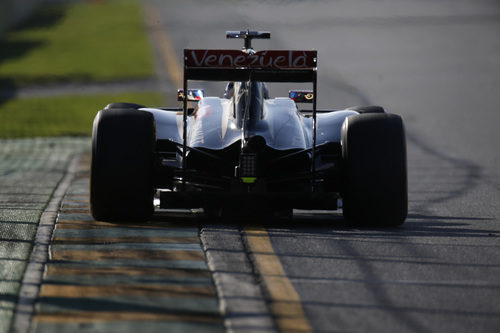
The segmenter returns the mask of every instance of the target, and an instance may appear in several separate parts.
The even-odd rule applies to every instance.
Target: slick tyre
[[[90,206],[92,215],[96,220],[109,221],[146,221],[150,219],[153,213],[153,157],[156,133],[153,114],[132,109],[106,109],[99,112],[94,121],[92,140],[92,154],[90,188]]]
[[[343,216],[348,222],[357,225],[377,227],[384,226],[396,226],[402,224],[407,216],[408,199],[407,194],[407,176],[406,143],[404,127],[401,117],[397,115],[385,113],[369,113],[350,116],[344,121],[341,135],[344,175],[343,194]]]
[[[110,109],[137,109],[135,110],[146,107],[145,106],[133,103],[115,102],[117,103],[112,103],[108,104],[105,108],[105,110]]]
[[[375,113],[385,113],[384,107],[373,105],[371,106],[357,106],[346,108],[349,110],[351,110],[359,112],[360,114]]]

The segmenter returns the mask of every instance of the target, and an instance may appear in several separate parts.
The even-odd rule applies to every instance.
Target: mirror
[[[312,103],[314,98],[314,94],[312,90],[290,90],[289,93],[289,98],[291,98],[294,102],[299,103]]]
[[[204,96],[204,90],[202,89],[188,89],[187,97],[187,101],[192,102],[197,102],[201,100]],[[178,101],[183,101],[185,97],[185,95],[183,89],[178,89],[177,93],[177,97]]]

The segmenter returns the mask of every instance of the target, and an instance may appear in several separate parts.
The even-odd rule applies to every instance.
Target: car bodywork
[[[185,50],[185,76],[184,91],[189,91],[188,84],[189,80],[206,80],[229,81],[231,92],[222,97],[203,97],[190,113],[186,97],[182,109],[139,109],[154,114],[156,125],[158,163],[156,187],[166,189],[160,196],[162,207],[213,207],[231,201],[230,205],[259,201],[275,208],[337,209],[337,200],[341,187],[339,174],[341,157],[341,128],[345,118],[358,112],[351,110],[344,110],[332,112],[316,112],[316,84],[317,56],[316,51],[265,51],[255,52],[251,49],[239,50]],[[293,99],[286,97],[269,98],[266,82],[307,82],[314,87],[310,94],[310,110],[302,113]]]
[[[261,82],[253,82],[236,88],[239,96],[234,99],[207,97],[202,99],[192,114],[187,117],[186,136],[187,155],[182,157],[183,135],[183,113],[176,110],[168,111],[148,108],[140,109],[154,115],[157,128],[157,150],[159,161],[157,168],[158,187],[172,190],[162,192],[166,207],[197,207],[206,205],[212,198],[218,202],[220,197],[235,198],[235,194],[251,195],[256,194],[267,201],[271,198],[278,201],[273,203],[298,208],[337,209],[336,197],[340,189],[339,174],[341,157],[340,132],[345,118],[358,112],[350,110],[320,113],[317,117],[317,134],[315,154],[316,161],[314,175],[312,169],[313,131],[313,117],[300,112],[294,102],[288,98],[264,99],[261,95]],[[248,111],[248,117],[244,117],[247,89],[252,91],[252,102]]]
[[[179,95],[183,107],[165,108],[151,108],[125,103],[114,103],[99,112],[94,123],[92,173],[97,180],[91,182],[91,201],[104,208],[106,200],[93,198],[106,197],[106,187],[120,187],[125,191],[129,190],[120,184],[121,178],[113,175],[114,159],[127,155],[125,147],[116,147],[115,157],[110,157],[98,151],[114,151],[113,134],[107,139],[100,138],[104,129],[108,132],[120,131],[123,139],[135,145],[126,135],[139,113],[149,115],[141,121],[151,122],[140,135],[144,142],[137,155],[147,159],[145,167],[131,155],[127,160],[136,167],[130,167],[126,177],[135,178],[134,168],[147,171],[152,175],[137,181],[139,189],[145,181],[148,185],[142,197],[146,199],[153,190],[159,196],[161,208],[203,208],[208,212],[229,212],[242,215],[268,213],[277,211],[291,213],[293,208],[308,209],[338,209],[342,199],[348,198],[350,216],[357,216],[368,208],[378,209],[381,205],[393,205],[388,216],[380,209],[379,220],[389,216],[389,224],[401,224],[407,215],[406,164],[406,152],[403,125],[400,117],[388,114],[381,108],[373,106],[340,110],[317,110],[317,52],[309,50],[271,50],[255,52],[251,46],[251,39],[271,37],[267,32],[227,32],[227,38],[242,38],[246,41],[243,50],[195,49],[184,49],[184,83]],[[296,82],[312,85],[312,90],[291,91],[288,97],[270,97],[268,82]],[[225,92],[219,97],[205,97],[200,91],[190,89],[189,84],[193,81],[227,81]],[[96,218],[116,215],[113,209],[98,208],[106,214],[93,213]],[[150,149],[147,137],[154,137],[150,157],[141,153],[141,149]],[[134,204],[134,200],[127,198],[121,209]],[[122,122],[132,124],[124,130],[118,130]],[[393,189],[385,190],[387,182]],[[364,117],[362,113],[375,113]],[[113,114],[106,109],[116,109]],[[117,178],[111,182],[106,178]]]

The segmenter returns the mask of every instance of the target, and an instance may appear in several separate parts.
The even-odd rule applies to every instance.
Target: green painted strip
[[[54,297],[40,297],[36,307],[38,313],[52,313],[74,311],[129,311],[134,312],[136,311],[154,313],[162,313],[167,311],[178,312],[184,312],[208,315],[219,315],[219,310],[218,301],[214,298],[184,298],[162,297],[153,297],[149,295],[144,296],[136,295],[127,295],[125,296],[108,296],[101,298],[76,298]]]
[[[111,228],[87,229],[56,229],[55,233],[55,237],[86,237],[100,238],[109,237],[124,237],[129,236],[152,237],[198,237],[198,228],[183,228],[179,229],[161,228],[143,228],[129,227],[131,228],[123,227],[113,227]]]
[[[101,275],[93,276],[89,275],[83,276],[62,276],[48,275],[43,282],[44,285],[49,284],[80,285],[96,286],[109,285],[136,285],[140,284],[169,285],[185,285],[189,286],[196,285],[208,285],[212,287],[213,283],[211,278],[203,277],[184,277],[186,276],[172,277],[163,275],[151,276],[138,276],[116,275]]]
[[[123,250],[171,250],[202,251],[201,244],[197,243],[180,244],[176,243],[118,243],[114,244],[59,244],[51,246],[52,251],[78,250],[99,251],[103,251],[110,250],[108,251]]]
[[[48,263],[51,265],[66,265],[78,267],[138,267],[161,268],[193,269],[208,270],[208,264],[204,261],[173,260],[140,260],[118,259],[113,260],[87,261],[52,261]]]
[[[80,324],[81,323],[37,323],[35,333],[64,333],[69,332],[92,333],[102,332],[113,333],[134,333],[138,332],[159,333],[163,333],[167,332],[172,333],[198,332],[211,333],[221,333],[226,332],[221,324],[217,324],[185,322],[148,321],[113,321],[109,322],[100,322]]]

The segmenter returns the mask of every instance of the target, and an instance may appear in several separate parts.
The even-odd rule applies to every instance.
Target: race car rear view
[[[342,209],[345,220],[358,225],[391,226],[402,224],[407,216],[407,173],[404,125],[400,116],[387,113],[379,106],[356,107],[340,110],[317,110],[317,52],[305,50],[279,50],[255,51],[251,44],[253,39],[270,38],[270,32],[229,31],[226,38],[243,38],[245,43],[244,50],[184,49],[184,84],[178,95],[183,107],[165,108],[151,108],[129,103],[113,103],[97,113],[93,126],[90,205],[93,216],[98,220],[149,220],[154,212],[154,197],[160,200],[160,208],[203,208],[206,213],[213,216],[227,215],[256,216],[277,214],[290,216],[293,209],[328,210]],[[206,97],[201,90],[189,88],[189,82],[194,81],[227,81],[222,97]],[[297,82],[309,85],[310,90],[291,90],[288,97],[271,98],[268,82]],[[298,105],[311,105],[307,110],[300,109]]]

